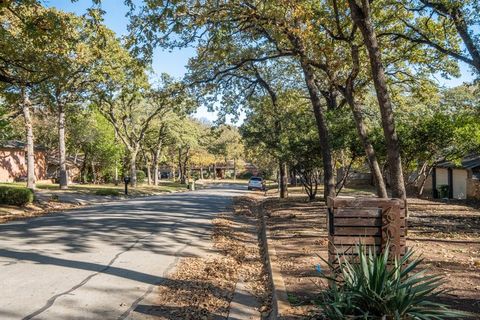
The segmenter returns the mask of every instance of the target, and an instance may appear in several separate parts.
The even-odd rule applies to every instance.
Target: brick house
[[[20,141],[12,140],[0,144],[0,182],[8,182],[21,181],[25,180],[27,176],[26,153],[26,144]],[[35,172],[36,180],[43,180],[47,179],[47,169],[46,150],[41,147],[35,147]]]

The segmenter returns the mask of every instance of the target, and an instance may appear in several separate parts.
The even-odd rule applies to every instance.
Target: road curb
[[[230,303],[230,307],[228,316],[227,320],[260,320],[261,318],[260,312],[258,310],[258,303],[255,297],[247,291],[246,285],[243,278],[240,278],[236,284],[234,295],[232,300]]]
[[[272,242],[268,243],[268,239],[271,235],[266,225],[266,221],[263,206],[265,201],[261,201],[257,208],[257,213],[260,220],[260,231],[259,235],[263,250],[263,258],[267,267],[272,293],[271,312],[269,318],[271,320],[277,319],[288,314],[291,309],[285,284],[281,274],[280,267],[277,263],[278,259],[275,248]]]

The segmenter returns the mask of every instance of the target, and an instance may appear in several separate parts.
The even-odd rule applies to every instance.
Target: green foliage
[[[27,188],[15,187],[4,186],[0,186],[0,204],[14,205],[18,206],[22,206],[32,202],[34,199],[34,195],[33,191]]]
[[[243,154],[244,148],[242,140],[237,128],[233,126],[229,125],[221,125],[216,128],[212,128],[211,133],[213,140],[209,145],[209,151],[218,158],[223,159],[239,159]]]
[[[3,141],[11,139],[14,137],[14,129],[11,122],[5,119],[8,115],[8,111],[7,106],[0,101],[0,141]]]
[[[0,72],[1,81],[8,83],[13,86],[39,83],[54,75],[59,64],[58,56],[68,55],[70,48],[70,40],[75,33],[72,21],[78,19],[73,15],[64,13],[53,8],[46,8],[36,1],[28,4],[17,1],[9,1],[8,5],[0,5],[0,41],[2,45],[0,52],[1,63]]]
[[[450,189],[449,185],[440,185],[438,189],[439,194],[440,198],[448,198],[449,196],[449,189]]]
[[[100,196],[118,196],[120,195],[120,191],[116,189],[103,188],[95,191],[94,194]]]
[[[84,178],[93,176],[90,171],[92,162],[98,172],[94,172],[98,179],[104,181],[111,180],[114,175],[116,167],[118,171],[124,153],[124,149],[115,136],[114,130],[107,120],[97,112],[93,110],[87,109],[69,115],[68,120],[68,135],[70,139],[67,142],[67,148],[71,154],[82,154],[86,163],[84,166],[85,172],[83,172]]]
[[[415,171],[424,164],[431,166],[438,161],[457,161],[472,152],[478,152],[480,145],[480,123],[478,119],[478,112],[479,100],[473,92],[473,88],[468,86],[460,86],[452,89],[438,89],[430,90],[427,98],[416,92],[403,92],[395,97],[397,108],[397,129],[400,141],[403,165],[406,174]],[[380,140],[377,139],[377,152],[384,153]]]
[[[467,316],[467,314],[449,309],[443,304],[434,302],[436,297],[445,292],[438,289],[443,280],[440,276],[428,275],[426,270],[417,271],[422,260],[413,257],[413,251],[408,251],[402,258],[393,260],[393,264],[389,266],[389,253],[388,249],[377,255],[362,245],[357,245],[356,250],[359,257],[354,261],[349,261],[350,257],[337,255],[340,263],[337,270],[333,265],[329,265],[332,277],[326,275],[322,272],[322,277],[330,281],[331,285],[319,302],[323,317],[330,320],[357,319],[388,319],[401,320],[405,319],[428,320],[437,320]]]
[[[146,175],[144,171],[142,170],[138,170],[136,171],[137,181],[139,183],[144,183],[146,180]]]
[[[239,176],[240,179],[249,179],[254,175],[251,172],[248,171],[241,173]]]

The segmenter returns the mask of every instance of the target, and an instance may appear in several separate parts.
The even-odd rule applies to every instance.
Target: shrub
[[[413,252],[409,250],[403,258],[392,261],[392,265],[387,266],[389,261],[389,255],[388,250],[378,255],[366,250],[364,246],[357,246],[358,259],[354,262],[350,262],[344,257],[337,255],[340,263],[337,267],[329,264],[330,271],[334,275],[330,277],[321,272],[322,277],[330,280],[330,288],[324,293],[323,298],[318,303],[323,308],[322,315],[325,319],[337,320],[344,319],[393,319],[397,320],[410,319],[427,320],[466,317],[467,313],[449,309],[443,304],[434,302],[436,296],[446,291],[437,289],[443,279],[439,276],[426,274],[426,270],[416,271],[422,260],[412,258]]]
[[[95,195],[104,196],[119,196],[120,194],[119,190],[115,189],[110,189],[107,188],[103,189],[99,189],[95,191]]]
[[[449,194],[449,189],[450,189],[449,185],[440,185],[438,191],[440,198],[448,198]]]
[[[0,186],[0,204],[14,205],[18,206],[22,206],[32,202],[34,198],[34,194],[33,191],[27,188],[18,187]]]
[[[137,172],[136,170],[137,182],[138,183],[144,183],[146,180],[146,175],[144,171],[140,170],[138,170]]]
[[[238,176],[240,179],[250,179],[253,175],[253,173],[248,171],[246,171],[242,173]]]
[[[191,176],[193,180],[199,180],[200,178],[200,172],[196,171],[194,171]]]

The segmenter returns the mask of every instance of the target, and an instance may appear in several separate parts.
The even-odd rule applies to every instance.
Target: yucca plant
[[[438,288],[442,280],[440,276],[426,274],[426,270],[416,271],[422,260],[417,258],[413,258],[413,251],[409,250],[402,258],[390,261],[388,248],[381,254],[373,253],[362,245],[357,245],[356,250],[358,257],[352,262],[345,256],[338,253],[337,258],[339,262],[339,266],[334,266],[328,263],[330,270],[330,276],[321,271],[321,276],[329,281],[330,285],[328,290],[322,296],[318,303],[322,309],[322,317],[329,320],[344,319],[363,319],[402,320],[406,319],[427,320],[437,320],[451,318],[466,318],[469,314],[449,309],[446,305],[435,302],[437,296],[446,292]]]

